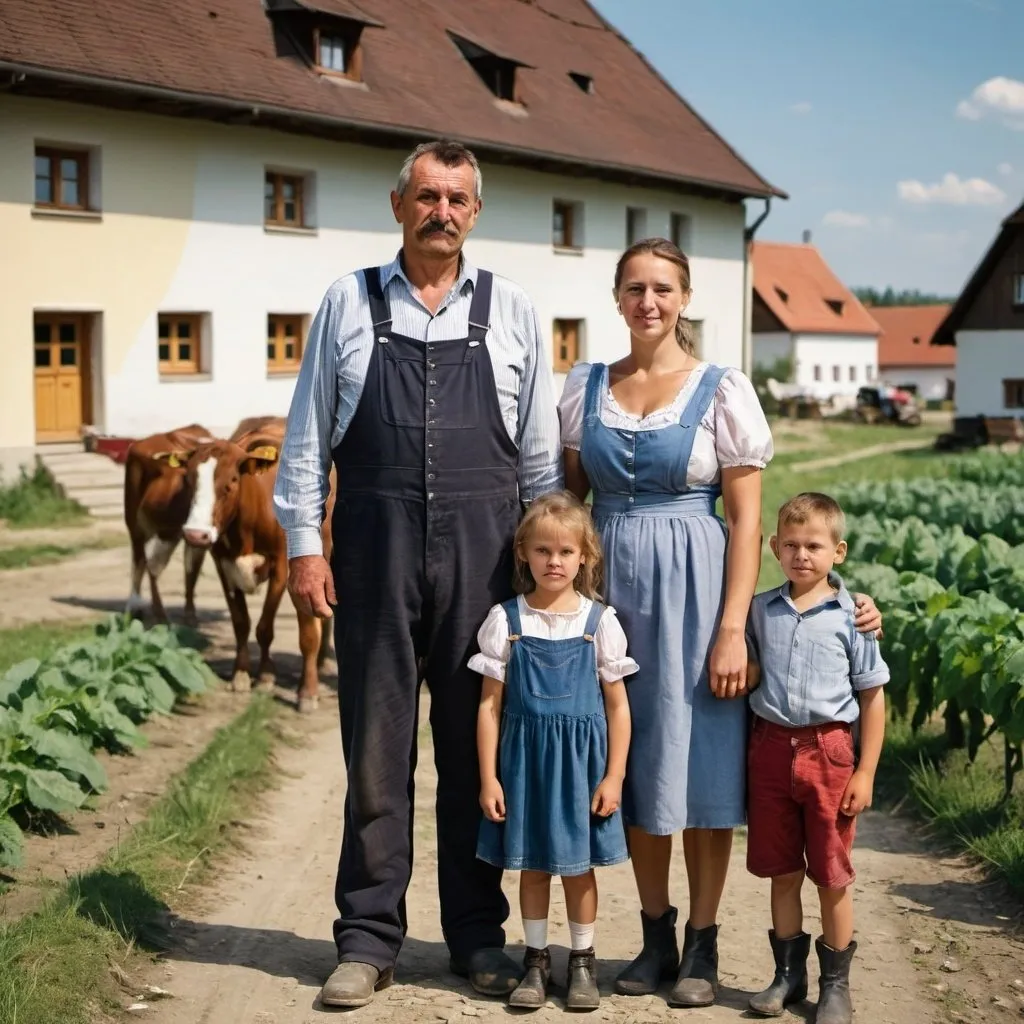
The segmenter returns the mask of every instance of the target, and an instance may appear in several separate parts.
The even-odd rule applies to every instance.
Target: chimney
[[[811,243],[811,239],[812,237],[810,229],[805,229],[802,234],[802,243],[806,245]]]

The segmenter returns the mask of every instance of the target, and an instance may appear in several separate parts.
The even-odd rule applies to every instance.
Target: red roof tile
[[[832,333],[878,335],[880,327],[860,302],[832,272],[814,245],[758,242],[753,245],[754,290],[785,329],[792,333]]]
[[[114,104],[112,87],[127,93],[148,90],[148,110],[159,97],[154,90],[168,90],[163,102],[203,103],[202,116],[213,117],[230,102],[253,123],[324,135],[355,130],[393,144],[444,135],[475,145],[484,155],[568,170],[708,189],[733,197],[783,195],[750,167],[585,0],[298,0],[297,6],[337,12],[384,26],[362,28],[363,86],[319,76],[275,34],[271,18],[259,0],[0,0],[0,69],[28,73],[15,90],[51,95],[54,78],[80,76],[66,98]],[[524,110],[504,110],[459,51],[448,32],[455,32],[523,65],[516,73]],[[573,83],[569,71],[593,77],[591,94]]]
[[[883,332],[879,339],[878,362],[880,369],[893,366],[954,366],[956,361],[954,351],[947,347],[932,345],[931,341],[937,329],[952,308],[949,304],[916,306],[868,307],[871,315],[879,323]]]

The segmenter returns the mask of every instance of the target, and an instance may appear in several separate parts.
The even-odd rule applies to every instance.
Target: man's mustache
[[[458,232],[448,227],[445,223],[436,220],[429,221],[420,228],[418,234],[423,237],[436,233],[443,233],[452,236],[456,236]]]

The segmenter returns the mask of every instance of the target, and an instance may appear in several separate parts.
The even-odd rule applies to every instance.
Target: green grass
[[[19,545],[0,549],[0,571],[45,565],[57,563],[89,550],[100,550],[124,546],[125,538],[118,534],[95,538],[78,543],[68,545],[52,544]]]
[[[80,524],[88,519],[87,511],[80,505],[61,494],[52,476],[40,463],[31,474],[23,466],[18,480],[11,483],[0,482],[0,518],[13,528],[36,528]]]
[[[95,633],[95,626],[87,622],[78,621],[71,623],[40,623],[12,629],[0,629],[0,673],[4,672],[11,666],[29,658],[45,659],[61,646],[87,639]]]
[[[220,730],[206,751],[181,774],[145,819],[97,868],[72,879],[37,913],[0,928],[0,1024],[87,1024],[124,1003],[125,993],[118,988],[110,968],[113,963],[131,972],[136,949],[158,950],[166,946],[164,921],[167,911],[183,902],[182,887],[203,880],[213,858],[236,841],[230,825],[250,813],[257,794],[271,783],[271,752],[276,739],[273,702],[258,696],[234,722]]]

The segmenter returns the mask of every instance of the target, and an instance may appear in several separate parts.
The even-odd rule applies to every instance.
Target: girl
[[[520,901],[527,947],[524,978],[510,997],[510,1006],[535,1009],[545,1004],[551,966],[547,935],[551,875],[562,876],[572,948],[569,960],[567,1008],[577,1011],[599,1006],[593,938],[597,907],[597,887],[593,867],[624,862],[628,857],[619,809],[630,734],[630,718],[622,678],[639,668],[626,654],[626,639],[612,609],[597,601],[602,559],[597,536],[586,509],[575,497],[566,493],[546,496],[532,503],[515,536],[515,584],[521,596],[492,608],[478,635],[480,651],[468,664],[484,676],[478,722],[482,822],[477,854],[483,861],[520,872]]]

